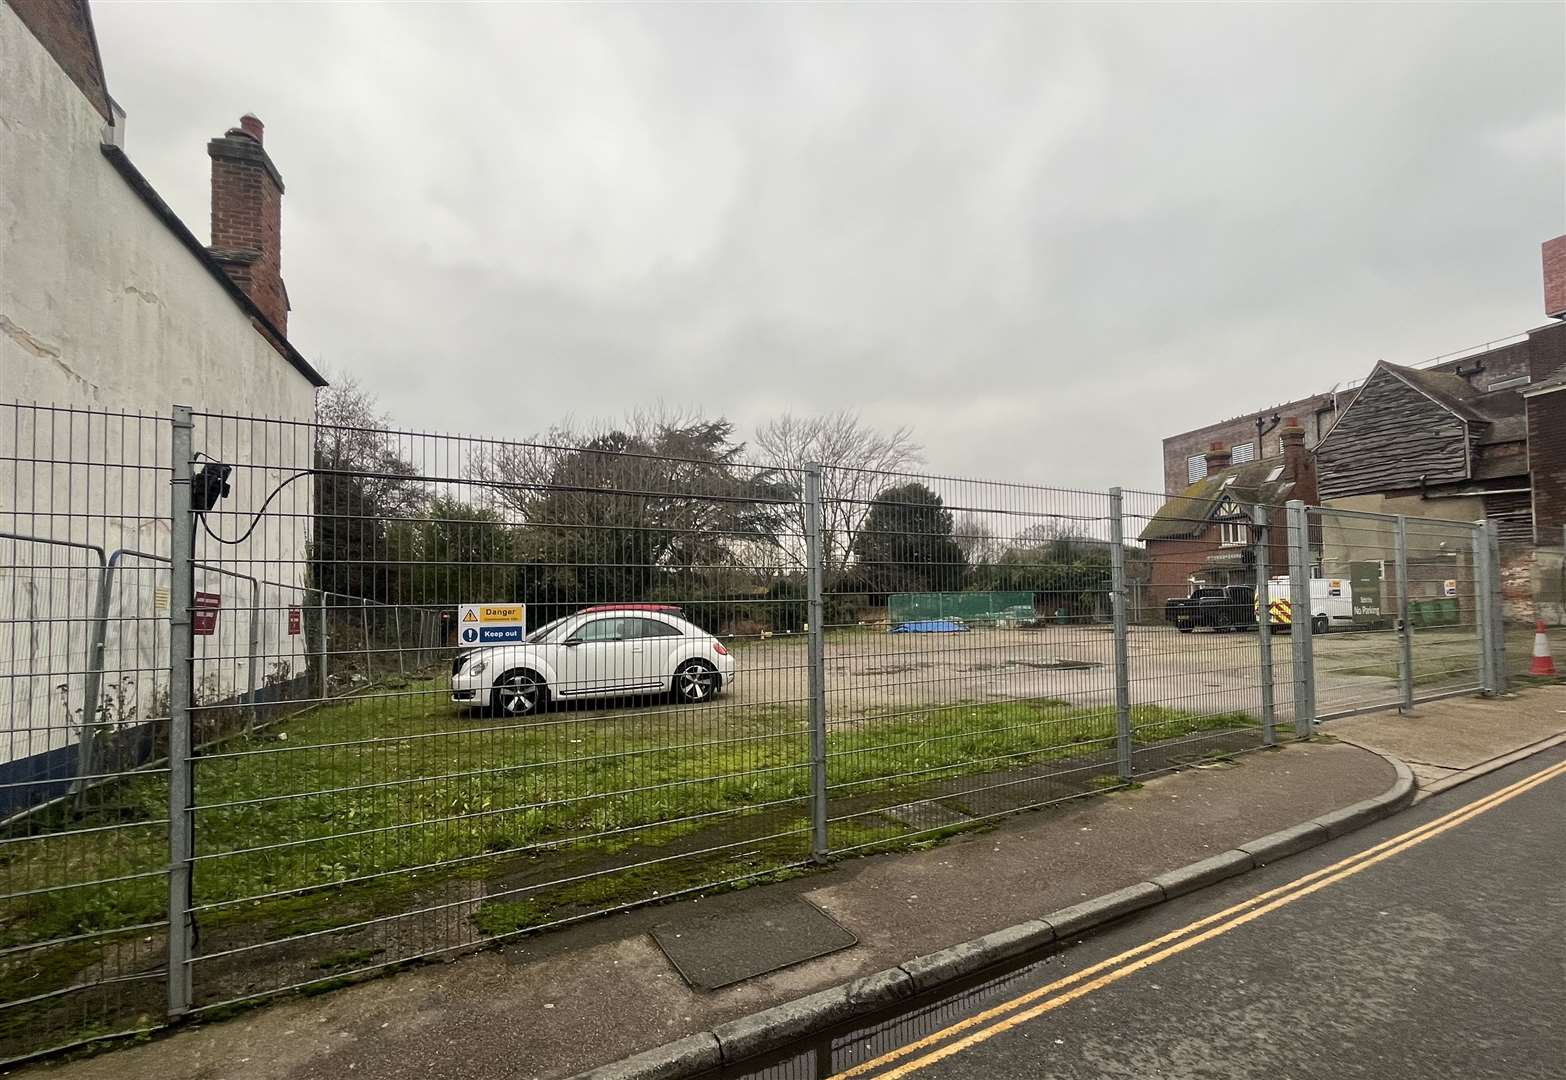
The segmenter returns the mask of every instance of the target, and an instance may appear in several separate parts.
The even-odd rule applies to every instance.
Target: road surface
[[[1215,1080],[1363,1077],[1390,1080],[1452,1077],[1559,1078],[1566,1074],[1566,748],[1556,748],[1424,802],[1386,822],[1212,889],[1173,901],[1034,964],[851,1032],[840,1033],[743,1075],[778,1080],[836,1077],[846,1080],[952,1080],[970,1077],[1067,1080],[1145,1077]]]

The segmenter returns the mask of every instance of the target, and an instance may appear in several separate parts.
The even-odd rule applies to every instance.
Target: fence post
[[[1504,596],[1501,577],[1501,561],[1498,529],[1494,521],[1486,519],[1483,528],[1485,534],[1488,557],[1487,563],[1490,594],[1490,601],[1487,613],[1487,622],[1490,628],[1491,651],[1491,662],[1494,679],[1493,693],[1504,694],[1509,690],[1505,658]]]
[[[1300,500],[1289,500],[1287,507],[1292,616],[1290,632],[1293,664],[1295,731],[1298,738],[1310,737],[1315,716],[1312,611],[1310,587],[1311,563],[1308,507]],[[1299,618],[1303,609],[1304,619]]]
[[[170,714],[168,807],[168,839],[169,843],[167,1009],[172,1018],[190,1011],[193,1000],[190,961],[193,949],[193,920],[191,910],[193,839],[193,796],[191,711],[193,683],[193,628],[195,544],[194,521],[191,511],[192,411],[189,406],[175,406],[172,426],[170,644]]]
[[[805,466],[804,478],[807,578],[807,668],[810,739],[810,760],[812,857],[818,861],[824,860],[829,852],[827,813],[827,757],[824,646],[825,612],[824,604],[821,487],[821,467],[817,462]]]
[[[1115,708],[1117,764],[1120,780],[1129,782],[1133,776],[1131,714],[1129,679],[1127,597],[1125,574],[1123,504],[1122,489],[1117,486],[1109,490],[1109,511],[1113,645],[1113,672],[1115,683]]]
[[[329,700],[328,667],[327,663],[328,653],[328,607],[326,590],[321,589],[319,606],[320,624],[320,696],[322,701]]]
[[[1263,745],[1272,746],[1276,743],[1275,725],[1274,671],[1272,650],[1269,581],[1270,508],[1258,503],[1253,506],[1253,559],[1256,581],[1255,587],[1260,685],[1260,702]]]
[[[364,644],[364,655],[366,664],[365,677],[367,684],[373,681],[373,664],[371,650],[370,627],[368,615],[368,599],[361,597],[361,621]]]
[[[1397,578],[1397,594],[1396,598],[1400,648],[1399,675],[1400,711],[1412,710],[1414,692],[1412,627],[1410,618],[1408,578],[1408,565],[1406,515],[1399,514],[1396,519],[1395,530],[1395,563]]]
[[[394,638],[397,644],[398,667],[400,676],[406,674],[403,642],[401,636],[400,605],[393,603],[392,609],[394,624]],[[418,668],[418,658],[416,653],[415,660]]]
[[[261,642],[262,598],[259,580],[251,579],[252,601],[248,639],[249,701],[249,719],[247,723],[247,734],[253,733],[259,717],[258,693],[260,684]]]
[[[94,611],[87,648],[87,665],[84,677],[83,706],[78,759],[78,794],[84,806],[87,791],[90,785],[89,777],[95,774],[95,765],[97,734],[101,726],[98,716],[106,663],[106,644],[112,596],[114,565],[106,561],[100,566],[100,577],[94,603]]]
[[[1482,520],[1475,524],[1472,541],[1475,623],[1478,637],[1480,682],[1482,693],[1493,696],[1496,686],[1494,661],[1495,655],[1490,614],[1490,596],[1491,578],[1487,531]]]

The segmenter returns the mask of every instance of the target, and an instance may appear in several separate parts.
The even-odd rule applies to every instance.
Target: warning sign
[[[459,608],[459,639],[463,645],[484,645],[522,642],[526,635],[526,607],[521,604],[466,604]]]
[[[1456,579],[1445,579],[1443,585],[1443,595],[1446,597],[1454,597],[1458,596],[1458,583]]]
[[[215,635],[221,601],[220,594],[197,591],[194,596],[194,609],[192,615],[192,634],[207,636]]]
[[[291,636],[296,636],[302,633],[302,613],[300,608],[296,606],[288,609],[288,634]]]

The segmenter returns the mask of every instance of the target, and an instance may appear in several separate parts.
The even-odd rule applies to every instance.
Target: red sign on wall
[[[288,613],[288,635],[296,636],[302,633],[302,613],[300,607],[290,607]]]
[[[221,602],[220,594],[196,591],[192,620],[192,632],[196,635],[210,636],[215,634]]]

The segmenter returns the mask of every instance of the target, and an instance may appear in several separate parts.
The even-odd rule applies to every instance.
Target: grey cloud
[[[98,5],[95,10],[111,90],[130,112],[128,151],[199,234],[206,224],[206,137],[254,109],[286,179],[284,253],[296,342],[310,355],[357,374],[405,424],[521,436],[566,415],[613,415],[654,400],[695,401],[748,427],[774,413],[856,406],[877,423],[914,425],[935,469],[1076,486],[1157,485],[1161,435],[1362,375],[1379,356],[1408,363],[1540,322],[1537,243],[1564,230],[1566,17],[1558,6],[1020,7]]]

